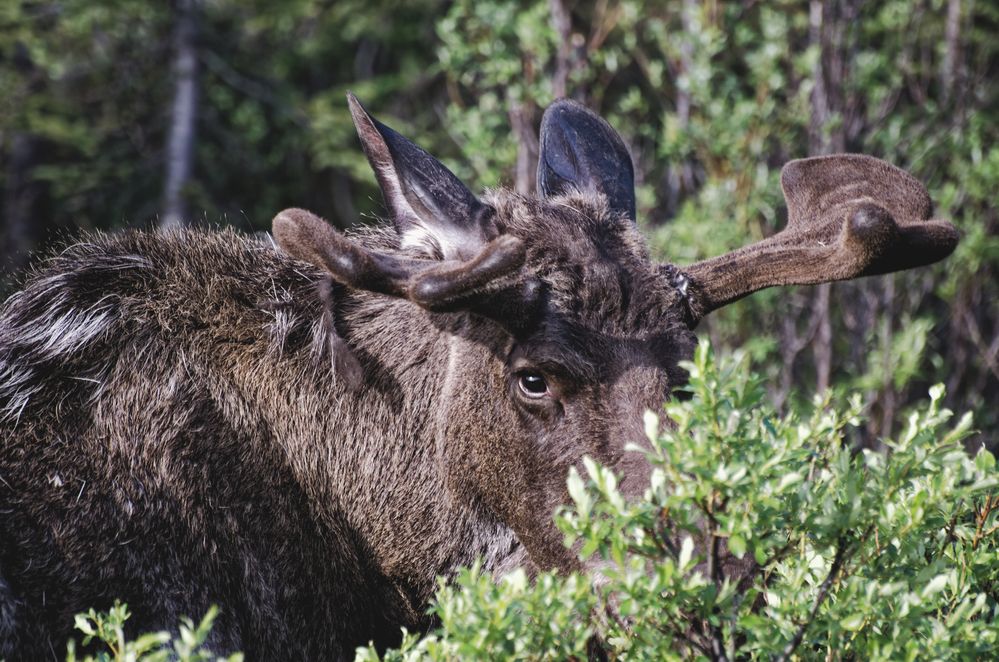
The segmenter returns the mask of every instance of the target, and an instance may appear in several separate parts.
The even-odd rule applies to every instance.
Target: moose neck
[[[259,369],[272,371],[279,386],[265,388],[252,369],[240,378],[239,388],[256,404],[271,443],[280,449],[312,502],[315,513],[330,526],[347,527],[364,554],[369,554],[378,570],[408,596],[413,609],[422,610],[424,602],[432,596],[437,575],[448,575],[482,555],[490,569],[501,565],[516,546],[511,530],[449,487],[442,444],[437,435],[449,380],[460,379],[459,368],[452,359],[453,319],[428,313],[410,302],[377,295],[352,293],[336,307],[336,326],[364,367],[364,381],[358,390],[350,390],[330,367],[329,357],[317,364],[304,355],[317,352],[300,349],[297,356],[261,357]],[[312,309],[313,329],[323,322],[315,316],[316,306],[305,304],[300,314]],[[312,343],[321,342],[321,334],[313,333]]]

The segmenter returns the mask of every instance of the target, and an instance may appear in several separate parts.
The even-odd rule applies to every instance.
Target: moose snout
[[[652,466],[648,458],[648,454],[652,449],[652,445],[646,434],[642,416],[632,416],[619,428],[617,443],[620,454],[618,459],[613,468],[619,479],[619,489],[624,497],[629,500],[640,499],[649,485],[652,471]]]

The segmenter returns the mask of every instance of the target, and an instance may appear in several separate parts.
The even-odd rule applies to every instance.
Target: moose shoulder
[[[223,607],[211,644],[218,651],[242,649],[255,659],[344,658],[371,639],[383,646],[397,640],[400,626],[422,629],[436,580],[479,558],[495,574],[517,565],[573,570],[579,563],[553,524],[552,512],[566,500],[566,472],[588,454],[618,471],[626,496],[640,495],[650,472],[641,453],[623,451],[627,443],[642,441],[642,412],[660,406],[683,377],[676,364],[691,353],[700,316],[762,287],[850,278],[926,264],[948,255],[957,241],[950,224],[932,219],[925,189],[906,173],[870,157],[847,155],[792,162],[783,173],[789,216],[787,230],[758,244],[684,268],[652,262],[636,226],[632,165],[621,138],[602,119],[572,101],[559,101],[544,114],[536,199],[501,190],[478,199],[432,156],[373,118],[351,96],[350,105],[361,143],[381,186],[392,225],[345,236],[305,210],[286,210],[273,219],[277,247],[228,232],[127,233],[92,237],[46,261],[0,311],[0,658],[34,660],[59,656],[77,611],[127,601],[135,631],[170,628],[180,615],[202,614],[213,602]]]

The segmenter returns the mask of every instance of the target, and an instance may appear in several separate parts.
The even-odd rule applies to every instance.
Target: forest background
[[[0,8],[0,292],[11,292],[32,255],[87,231],[188,224],[266,231],[275,212],[290,206],[308,207],[342,228],[373,221],[385,210],[349,120],[344,93],[352,89],[374,114],[443,160],[474,189],[501,185],[532,193],[540,113],[555,97],[570,96],[599,111],[622,133],[635,160],[640,221],[657,256],[684,265],[775,233],[787,219],[779,184],[780,167],[792,158],[845,151],[868,153],[894,162],[927,183],[939,217],[953,220],[963,235],[954,256],[930,268],[853,282],[761,292],[714,315],[698,330],[718,347],[746,347],[779,409],[827,388],[863,392],[871,412],[856,441],[877,446],[933,382],[947,384],[947,407],[976,413],[977,443],[999,444],[999,118],[999,2],[992,0],[641,1],[377,0],[6,0]]]

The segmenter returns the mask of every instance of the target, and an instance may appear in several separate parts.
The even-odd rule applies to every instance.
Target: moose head
[[[435,158],[369,114],[351,94],[348,102],[364,151],[378,179],[395,232],[390,238],[347,237],[308,211],[290,208],[273,219],[274,238],[289,254],[321,268],[339,286],[406,300],[426,311],[449,340],[447,365],[441,368],[434,436],[441,445],[449,486],[510,526],[534,565],[573,568],[575,561],[563,546],[549,515],[566,499],[566,470],[587,454],[618,470],[625,495],[636,496],[648,485],[648,466],[639,453],[625,453],[625,444],[642,442],[642,411],[659,407],[684,377],[677,364],[692,353],[693,329],[704,315],[762,288],[843,280],[905,269],[937,261],[952,252],[958,237],[950,223],[931,219],[931,202],[923,186],[907,173],[878,159],[856,154],[794,160],[783,168],[781,183],[788,205],[788,227],[775,236],[727,254],[684,267],[652,261],[637,226],[633,166],[623,140],[606,121],[576,102],[561,99],[546,110],[542,121],[536,198],[501,190],[478,198]],[[363,369],[354,358],[338,361],[358,371],[347,378],[360,385]],[[349,356],[351,343],[336,337],[336,351]]]

